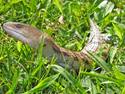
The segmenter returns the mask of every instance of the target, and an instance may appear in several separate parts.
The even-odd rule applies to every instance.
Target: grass
[[[1,23],[0,30],[0,94],[61,94],[125,94],[125,34],[125,0],[108,0],[107,2],[102,0],[41,0],[0,0],[0,25]],[[53,37],[57,44],[68,49],[79,51],[81,50],[87,41],[89,32],[89,19],[90,17],[95,19],[100,28],[103,32],[111,35],[113,39],[112,43],[110,43],[111,47],[108,55],[108,59],[104,60],[100,57],[96,55],[91,54],[91,58],[94,60],[93,63],[94,64],[90,70],[85,69],[81,68],[78,74],[74,72],[69,71],[56,64],[55,60],[53,58],[49,63],[47,59],[42,57],[40,49],[37,52],[35,51],[27,45],[22,44],[21,42],[14,39],[10,37],[3,31],[2,26],[3,23],[9,21],[13,21],[26,23],[36,27],[40,29],[41,31],[46,32]],[[63,15],[64,17],[64,24],[60,24],[58,21],[59,17]]]

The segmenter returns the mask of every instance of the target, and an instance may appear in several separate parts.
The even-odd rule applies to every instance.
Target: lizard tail
[[[91,19],[90,20],[90,34],[88,42],[85,46],[81,51],[82,53],[86,53],[90,51],[91,52],[96,52],[101,44],[105,42],[107,42],[111,40],[110,38],[111,37],[105,34],[101,34],[101,33],[97,24]]]

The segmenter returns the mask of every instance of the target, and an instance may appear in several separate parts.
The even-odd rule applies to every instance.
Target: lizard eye
[[[23,25],[19,24],[14,25],[17,27],[15,28],[22,28],[22,26]]]

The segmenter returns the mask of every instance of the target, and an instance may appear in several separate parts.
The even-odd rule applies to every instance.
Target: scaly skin
[[[8,34],[17,39],[22,41],[23,42],[28,44],[32,47],[36,49],[38,48],[41,41],[42,39],[43,43],[43,46],[42,55],[50,60],[51,60],[53,56],[55,57],[58,64],[64,67],[72,68],[78,70],[80,65],[87,67],[89,66],[91,59],[91,58],[88,57],[88,51],[95,52],[98,50],[100,45],[104,42],[104,37],[103,39],[102,35],[99,30],[97,25],[91,20],[90,21],[91,31],[89,40],[88,42],[81,52],[76,52],[65,49],[59,46],[54,42],[52,38],[47,35],[46,33],[42,32],[41,32],[37,29],[29,25],[24,24],[16,22],[8,22],[3,24],[3,28]],[[89,62],[89,63],[86,63],[86,61]]]

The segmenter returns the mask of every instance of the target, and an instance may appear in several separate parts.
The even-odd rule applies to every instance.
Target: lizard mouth
[[[13,37],[18,39],[24,42],[25,43],[29,43],[29,39],[28,38],[24,32],[19,32],[22,30],[20,30],[23,25],[24,24],[22,24],[15,22],[8,22],[3,24],[3,28],[5,31],[6,32],[10,35],[13,36]]]

